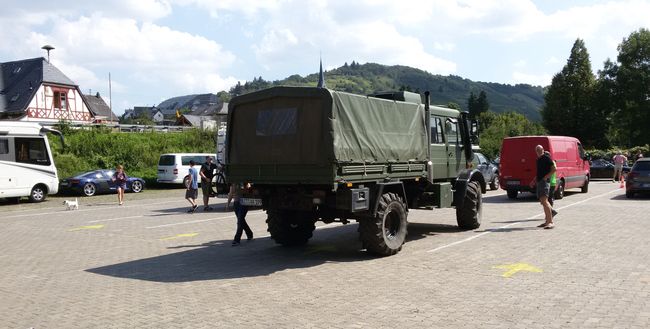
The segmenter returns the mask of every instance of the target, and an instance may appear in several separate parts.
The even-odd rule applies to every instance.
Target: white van
[[[210,156],[216,159],[216,154],[206,153],[171,153],[161,155],[158,164],[157,181],[158,183],[181,184],[187,185],[187,183],[183,181],[188,174],[190,160],[194,160],[198,171],[200,168],[201,164],[205,163],[206,156]]]
[[[57,172],[49,145],[46,133],[51,132],[62,137],[61,133],[55,130],[45,128],[36,123],[4,121],[0,123],[0,198],[11,198],[18,202],[21,197],[28,196],[31,202],[40,202],[46,199],[48,194],[54,194],[58,192],[59,182]]]

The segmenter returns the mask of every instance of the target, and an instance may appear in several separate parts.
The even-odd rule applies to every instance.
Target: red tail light
[[[178,174],[178,169],[173,169],[173,174],[176,175]]]
[[[76,184],[80,183],[80,180],[78,179],[72,179],[71,181],[70,179],[70,184]]]
[[[627,175],[627,180],[634,180],[634,178],[638,176],[638,173],[636,172],[629,172]]]

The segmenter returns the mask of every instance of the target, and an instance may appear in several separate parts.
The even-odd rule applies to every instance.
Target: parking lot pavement
[[[356,224],[319,225],[308,245],[298,248],[281,248],[267,236],[264,212],[255,209],[246,216],[257,238],[238,247],[229,247],[235,228],[234,214],[223,210],[223,200],[211,199],[217,207],[216,211],[187,214],[188,205],[177,189],[134,196],[128,193],[126,206],[116,206],[114,196],[80,199],[81,208],[67,212],[56,197],[40,205],[1,205],[0,234],[0,327],[13,328],[269,328],[462,328],[650,328],[650,263],[647,256],[650,245],[650,197],[627,199],[616,183],[592,181],[589,194],[567,192],[566,198],[556,201],[556,229],[546,230],[535,228],[542,220],[541,207],[530,194],[510,201],[500,189],[484,195],[484,218],[480,229],[468,231],[457,230],[454,209],[411,210],[408,241],[397,256],[375,258],[361,250]]]

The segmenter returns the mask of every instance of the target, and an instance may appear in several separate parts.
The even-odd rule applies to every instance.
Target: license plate
[[[61,186],[68,186],[68,182],[63,182],[62,181]]]
[[[262,199],[246,198],[241,198],[240,200],[240,204],[246,206],[262,206]]]
[[[506,185],[511,186],[515,186],[519,185],[520,182],[518,181],[508,181],[507,180]]]

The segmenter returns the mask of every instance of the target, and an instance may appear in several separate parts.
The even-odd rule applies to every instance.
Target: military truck
[[[393,92],[364,96],[321,88],[301,87],[275,87],[233,98],[229,105],[226,153],[226,167],[229,183],[252,183],[239,202],[244,205],[261,207],[266,210],[268,229],[273,240],[285,246],[303,245],[311,238],[317,221],[328,223],[358,221],[360,240],[367,251],[380,255],[392,255],[400,251],[407,235],[407,217],[410,209],[455,207],[458,226],[462,229],[475,229],[481,225],[482,193],[486,190],[484,176],[470,164],[473,157],[471,141],[478,138],[466,112],[430,105],[428,91],[423,102],[419,93]]]

